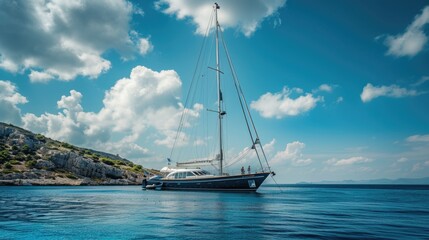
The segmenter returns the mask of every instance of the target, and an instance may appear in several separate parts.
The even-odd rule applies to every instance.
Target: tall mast
[[[219,6],[216,2],[214,8],[215,9],[216,39],[216,74],[217,82],[218,98],[218,102],[219,134],[219,175],[223,176],[223,157],[224,159],[223,153],[222,132],[222,117],[225,113],[222,110],[222,106],[221,101],[223,101],[222,96],[221,87],[220,74],[219,53],[219,39],[218,35],[219,25],[218,21],[217,10],[221,8]]]

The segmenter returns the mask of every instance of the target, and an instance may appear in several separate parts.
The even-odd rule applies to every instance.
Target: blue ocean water
[[[429,187],[403,186],[308,186],[282,185],[282,192],[276,187],[262,186],[257,194],[207,192],[144,191],[138,186],[118,186],[38,187],[34,186],[16,187],[0,187],[0,239],[429,239]]]

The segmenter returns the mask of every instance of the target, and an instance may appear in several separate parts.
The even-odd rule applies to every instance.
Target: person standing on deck
[[[245,174],[245,170],[243,165],[241,169],[241,174],[244,175]]]
[[[248,169],[248,174],[252,173],[251,172],[251,168],[249,164]]]

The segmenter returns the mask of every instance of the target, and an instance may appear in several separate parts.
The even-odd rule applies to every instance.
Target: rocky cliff
[[[36,134],[9,124],[0,123],[0,185],[117,185],[140,184],[142,180],[144,173],[151,170],[144,168],[118,156],[89,149],[80,148],[69,144],[53,140],[39,134]]]

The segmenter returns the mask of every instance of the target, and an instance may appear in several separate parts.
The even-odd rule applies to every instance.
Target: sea
[[[405,239],[429,239],[429,186],[418,185],[311,185],[263,185],[257,193],[190,192],[143,190],[138,186],[0,186],[0,239]]]

